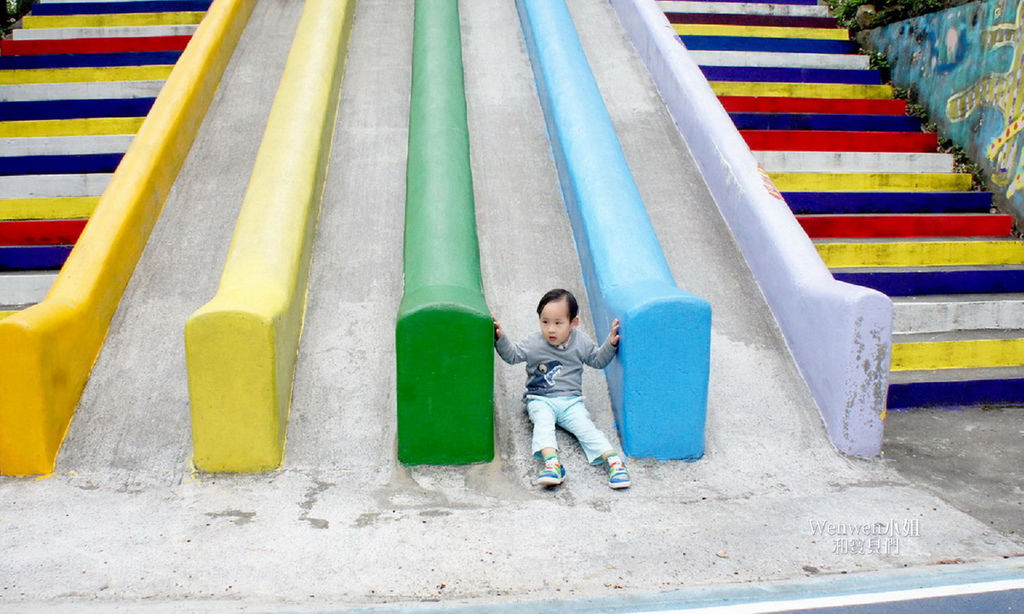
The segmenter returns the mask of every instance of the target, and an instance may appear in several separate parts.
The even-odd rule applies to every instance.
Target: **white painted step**
[[[814,17],[826,17],[830,16],[827,5],[797,5],[730,2],[713,2],[664,0],[656,3],[664,13],[732,14]]]
[[[932,153],[869,152],[770,151],[753,151],[755,156],[766,171],[771,172],[846,172],[869,173],[885,172],[892,173],[953,173],[953,158],[952,154]]]
[[[0,176],[0,198],[6,199],[27,198],[49,198],[93,196],[100,196],[111,180],[113,173],[96,173],[94,174],[40,175]]]
[[[738,66],[761,67],[817,68],[838,69],[857,69],[861,70],[869,68],[869,56],[854,54],[827,54],[805,53],[698,50],[689,52],[696,63],[703,66]]]
[[[69,28],[42,28],[16,29],[11,32],[12,40],[39,40],[85,38],[169,36],[192,35],[198,27],[197,23],[188,25],[144,26]]]
[[[893,334],[938,333],[968,330],[1019,330],[1024,323],[1024,293],[990,295],[958,295],[903,297],[893,298],[894,312]]]
[[[0,275],[0,305],[24,305],[38,303],[47,295],[57,276],[58,272],[5,272]]]
[[[96,136],[32,137],[16,138],[0,138],[0,157],[13,156],[73,155],[116,153],[124,153],[133,139],[133,135],[98,135]]]
[[[117,81],[65,83],[19,84],[0,85],[0,102],[48,100],[105,99],[120,99],[156,97],[164,85],[164,80],[150,80],[146,81]]]

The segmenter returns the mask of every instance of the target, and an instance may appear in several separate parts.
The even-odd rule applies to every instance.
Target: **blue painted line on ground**
[[[742,130],[819,130],[836,131],[915,132],[920,131],[921,123],[919,119],[908,116],[878,115],[810,114],[779,113],[729,113],[737,129]]]
[[[992,205],[992,195],[988,192],[782,192],[784,199],[795,214],[918,213],[944,213],[989,212]]]
[[[768,38],[756,37],[693,35],[680,35],[682,40],[688,50],[722,50],[812,53],[847,54],[857,53],[858,46],[853,41],[811,39]]]
[[[211,0],[155,0],[153,1],[114,2],[80,2],[58,3],[38,3],[33,6],[31,14],[37,16],[105,14],[151,13],[188,11],[190,12],[207,11],[211,3]]]
[[[844,574],[824,574],[814,577],[791,580],[753,582],[698,586],[654,593],[565,599],[553,601],[522,601],[467,605],[401,606],[384,608],[345,610],[346,614],[465,614],[484,610],[491,614],[511,614],[526,610],[554,614],[571,614],[597,612],[627,614],[678,612],[804,612],[808,613],[839,612],[846,614],[941,614],[967,612],[1021,612],[1024,589],[1017,588],[1023,572],[1020,558],[979,564],[953,565],[928,565],[905,569],[892,569]],[[995,591],[991,584],[1010,585]],[[910,519],[891,519],[897,523]],[[933,593],[922,597],[923,590]]]
[[[171,65],[176,63],[182,52],[178,51],[152,51],[150,52],[111,53],[66,54],[52,55],[30,55],[0,56],[0,70],[54,69],[65,68],[131,66],[162,65]]]
[[[1024,379],[987,379],[981,380],[929,382],[918,382],[889,385],[887,407],[894,410],[929,407],[941,407],[952,408],[985,404],[998,405],[1003,404],[1024,405]]]
[[[980,294],[1024,292],[1024,268],[1001,267],[997,268],[965,268],[953,270],[875,271],[844,272],[840,269],[832,272],[837,280],[875,289],[891,297],[906,296],[960,294]]]
[[[0,102],[0,121],[18,121],[51,120],[107,117],[142,117],[147,115],[155,99],[151,98],[129,98],[123,99],[46,100],[28,101]]]
[[[840,69],[728,66],[700,66],[701,70],[709,81],[789,82],[794,83],[860,84],[871,85],[881,85],[881,79],[878,70],[862,69]]]
[[[56,246],[26,246],[0,247],[0,271],[51,270],[60,269],[73,247],[69,245],[60,245]]]
[[[0,176],[84,174],[91,173],[112,173],[117,167],[124,154],[120,153],[68,155],[52,155],[5,157],[0,158]]]

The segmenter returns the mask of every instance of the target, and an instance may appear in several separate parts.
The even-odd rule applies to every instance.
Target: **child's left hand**
[[[615,319],[612,323],[610,332],[607,339],[611,344],[612,346],[617,347],[619,343],[620,338],[619,331],[619,320]]]

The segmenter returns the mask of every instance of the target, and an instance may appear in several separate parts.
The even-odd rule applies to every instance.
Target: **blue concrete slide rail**
[[[576,242],[598,338],[606,336],[613,318],[621,319],[622,337],[617,359],[606,369],[609,390],[624,451],[630,456],[663,459],[697,459],[703,455],[710,356],[711,307],[707,301],[677,288],[629,168],[568,11],[562,0],[517,0],[517,4],[545,118],[563,194]]]
[[[679,130],[695,158],[716,203],[734,235],[779,324],[797,364],[815,399],[831,440],[841,452],[861,456],[878,455],[881,450],[891,348],[892,304],[888,297],[876,291],[836,281],[767,175],[763,172],[687,50],[653,0],[611,0],[623,26],[643,59]]]

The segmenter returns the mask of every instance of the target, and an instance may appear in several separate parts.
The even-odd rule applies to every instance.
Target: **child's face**
[[[543,307],[539,318],[541,331],[548,343],[554,346],[562,345],[568,340],[572,330],[578,326],[579,317],[570,318],[568,300],[563,299],[550,302]]]

